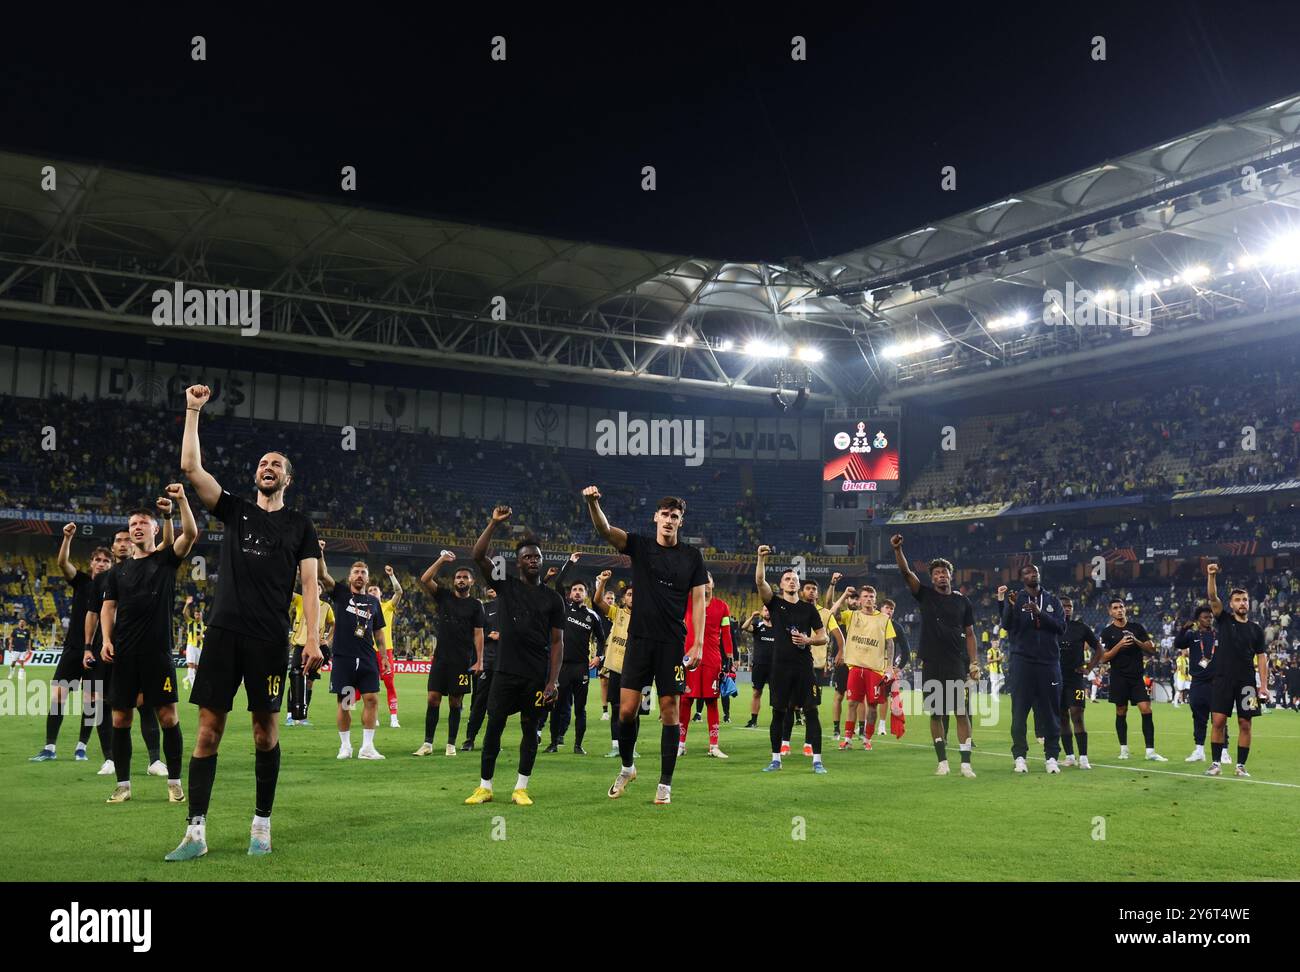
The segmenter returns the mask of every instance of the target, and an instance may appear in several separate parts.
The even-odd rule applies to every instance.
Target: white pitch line
[[[1106,768],[1136,772],[1147,772],[1193,779],[1209,780],[1214,779],[1226,781],[1300,789],[1300,784],[1261,780],[1249,777],[1245,778],[1226,774],[1220,777],[1207,777],[1202,773],[1198,774],[1156,769],[1145,766],[1118,766],[1111,764],[1092,763],[1093,768]],[[1005,757],[1009,759],[1014,758],[1008,753],[990,753],[984,750],[975,749],[974,753]],[[915,748],[933,749],[932,745],[905,743],[899,745]],[[1027,755],[1026,759],[1045,762],[1045,758]],[[1070,767],[1062,767],[1062,776],[1066,769]],[[1222,766],[1230,766],[1226,762]]]

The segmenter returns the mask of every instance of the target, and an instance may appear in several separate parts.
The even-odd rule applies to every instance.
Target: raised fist
[[[832,586],[836,585],[843,578],[843,574],[839,572],[834,572],[831,577],[831,581],[830,582]]]
[[[597,486],[592,485],[587,487],[582,490],[583,497],[590,503],[599,501],[602,496]]]
[[[771,546],[764,544],[758,547],[757,552],[757,557],[764,558],[770,556],[773,552]]]
[[[578,552],[572,552],[568,559],[570,563],[577,563],[579,559],[580,555]]]
[[[491,519],[496,523],[502,523],[509,519],[512,514],[512,508],[506,505],[499,505],[494,508]]]
[[[64,536],[70,538],[77,532],[77,524],[70,522],[64,526],[62,531]]]
[[[1008,591],[1007,585],[1000,585],[997,589],[996,596],[999,601],[1003,600],[1006,595]]]
[[[327,543],[323,540],[318,540],[318,546],[322,555],[323,554]]]
[[[890,541],[891,547],[896,550],[901,548],[903,542],[903,538],[901,534],[896,534],[890,537]]]
[[[602,582],[607,582],[612,576],[612,571],[608,570],[604,570],[598,575],[597,579]]]
[[[210,400],[211,392],[210,388],[205,385],[191,385],[186,390],[186,402],[187,408],[194,407],[201,408]]]
[[[455,554],[452,551],[444,549],[440,551],[440,559],[449,560],[456,560]],[[495,513],[493,519],[496,519]]]
[[[1210,563],[1206,565],[1207,575],[1214,576],[1218,574],[1220,569],[1220,565],[1216,563]]]
[[[385,565],[384,569],[386,574],[390,577],[394,576],[394,568],[390,565]]]
[[[165,516],[171,516],[173,509],[173,501],[167,497],[158,497],[156,501],[156,508]]]

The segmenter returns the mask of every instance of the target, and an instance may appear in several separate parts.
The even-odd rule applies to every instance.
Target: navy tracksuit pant
[[[1026,732],[1028,715],[1032,708],[1037,730],[1043,734],[1045,758],[1056,759],[1060,750],[1060,716],[1061,676],[1059,664],[1037,663],[1018,655],[1013,666],[1011,691],[1012,699],[1012,757],[1025,757],[1029,752]]]

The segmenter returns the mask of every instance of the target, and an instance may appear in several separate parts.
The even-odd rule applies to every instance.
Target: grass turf
[[[769,759],[766,705],[757,731],[739,728],[749,715],[746,684],[720,737],[729,760],[706,759],[707,727],[691,724],[687,755],[677,763],[671,807],[652,805],[659,767],[657,719],[643,719],[637,780],[619,801],[605,797],[619,761],[607,758],[610,724],[601,721],[598,687],[591,692],[585,758],[567,751],[538,757],[529,792],[537,803],[525,809],[508,803],[516,772],[518,727],[512,718],[496,773],[497,801],[477,808],[462,805],[479,779],[479,752],[444,757],[448,712],[445,701],[432,757],[412,757],[423,736],[424,677],[398,676],[403,729],[389,730],[383,698],[377,744],[385,762],[337,761],[332,697],[316,692],[310,728],[281,728],[283,760],[274,815],[274,854],[263,859],[245,856],[254,789],[251,733],[239,699],[223,743],[208,824],[209,855],[196,862],[168,864],[161,859],[184,834],[184,808],[167,804],[164,780],[144,775],[146,753],[134,729],[134,797],[127,805],[105,805],[114,780],[95,775],[103,757],[92,734],[89,762],[75,763],[76,719],[64,720],[57,762],[27,763],[43,742],[44,717],[6,713],[0,720],[0,881],[343,880],[854,880],[1170,880],[1295,879],[1300,873],[1300,843],[1276,839],[1300,817],[1300,713],[1276,712],[1257,719],[1248,780],[1204,778],[1204,764],[1183,763],[1192,746],[1190,710],[1156,704],[1157,747],[1171,762],[1145,763],[1139,715],[1128,717],[1133,761],[1118,762],[1111,704],[1088,705],[1092,772],[1068,769],[1050,778],[1036,758],[1027,777],[1011,774],[1008,703],[994,725],[975,727],[974,781],[957,776],[958,748],[950,737],[951,777],[938,778],[924,718],[910,715],[903,741],[878,740],[874,752],[838,752],[831,740],[829,691],[822,705],[827,776],[813,775],[796,727],[793,753],[780,773],[759,772]],[[181,702],[187,761],[198,710]],[[31,669],[28,682],[50,677],[50,670]],[[354,718],[353,744],[360,747],[360,719]]]

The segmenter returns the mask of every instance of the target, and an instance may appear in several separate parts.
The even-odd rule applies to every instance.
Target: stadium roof
[[[10,320],[153,332],[151,293],[181,280],[186,286],[261,290],[263,343],[268,352],[310,352],[701,394],[748,397],[807,387],[814,404],[957,394],[1017,375],[1045,374],[1073,360],[1117,355],[1127,363],[1174,352],[1200,327],[1290,325],[1295,287],[1276,286],[1259,272],[1219,288],[1228,264],[1300,225],[1300,94],[837,258],[754,263],[620,248],[394,212],[244,186],[127,171],[100,164],[0,153],[0,313]],[[1046,289],[1121,290],[1168,278],[1173,286],[1157,288],[1151,335],[1138,343],[1134,328],[1044,327],[1040,323]],[[239,340],[229,328],[195,327],[167,333],[199,340]],[[57,168],[57,189],[42,190],[42,166]],[[924,340],[935,347],[892,356],[906,342]],[[505,298],[504,321],[491,317],[496,296]]]

